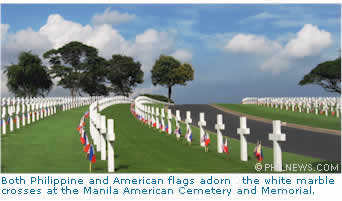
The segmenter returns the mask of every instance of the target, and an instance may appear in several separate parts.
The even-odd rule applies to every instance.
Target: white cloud
[[[324,49],[331,45],[332,41],[330,33],[323,30],[319,30],[319,28],[310,24],[306,24],[296,35],[294,38],[290,39],[288,43],[277,53],[272,55],[262,64],[261,69],[266,71],[270,71],[274,73],[278,73],[283,72],[289,70],[294,63],[298,58],[303,58],[307,56],[314,56],[319,54]]]
[[[10,94],[9,90],[6,85],[7,81],[7,78],[4,72],[2,71],[4,70],[1,70],[1,74],[0,76],[1,76],[0,80],[1,86],[1,97],[5,97],[10,96]]]
[[[251,34],[237,34],[226,44],[225,49],[229,51],[235,52],[256,53],[267,53],[272,52],[280,48],[280,44],[276,42],[272,41],[269,40],[262,36],[259,36]]]
[[[327,48],[332,42],[331,35],[330,33],[323,30],[319,30],[319,28],[310,24],[306,24],[297,34],[295,38],[291,39],[286,45],[284,51],[290,56],[299,57],[303,57],[313,55],[320,53],[323,49]]]
[[[122,23],[128,22],[133,20],[137,17],[133,14],[125,13],[121,13],[115,10],[110,10],[110,8],[106,8],[108,9],[105,9],[104,13],[98,14],[100,13],[95,14],[92,19],[92,23],[95,25],[108,24],[112,25],[116,25]]]
[[[10,27],[8,24],[1,24],[1,28],[0,26],[1,30],[1,37],[0,35],[1,39],[1,40],[5,39],[5,38],[7,34],[8,30]]]
[[[266,11],[253,15],[241,20],[240,23],[256,23],[254,22],[265,20],[264,22],[269,24],[275,26],[282,28],[297,27],[301,27],[305,24],[309,23],[316,24],[320,26],[331,26],[335,27],[340,25],[341,19],[338,11],[336,14],[337,9],[335,12],[329,13],[331,17],[324,16],[323,19],[321,16],[313,14],[311,9],[306,9],[302,7],[292,6],[288,7],[284,7],[278,7],[277,11],[269,12]]]
[[[166,54],[171,51],[175,40],[175,35],[171,32],[159,32],[153,29],[147,29],[145,32],[136,36],[134,43],[130,45],[126,52],[126,54],[133,56],[137,59],[143,64],[142,68],[145,72],[149,72],[152,68],[155,61],[161,54]],[[145,78],[147,77],[148,73],[145,73]]]
[[[52,48],[59,48],[69,42],[74,41],[78,41],[97,48],[100,55],[108,59],[114,54],[123,54],[131,56],[142,64],[142,69],[145,73],[145,81],[149,81],[149,74],[155,61],[159,56],[161,54],[167,54],[174,51],[175,32],[171,31],[158,31],[154,29],[146,29],[143,33],[136,35],[135,40],[127,40],[115,29],[108,24],[104,24],[95,26],[91,25],[82,25],[78,23],[64,19],[63,17],[57,14],[49,16],[45,25],[44,25],[37,31],[35,31],[30,28],[16,32],[17,33],[7,34],[8,38],[3,44],[3,60],[6,64],[15,63],[17,62],[17,57],[21,51],[25,51],[32,50],[33,53],[39,55]]]
[[[245,23],[249,23],[257,20],[270,20],[280,18],[281,16],[264,11],[264,12],[259,13],[255,15],[250,16],[244,19],[240,20],[240,23],[245,24]]]
[[[269,71],[273,73],[278,73],[287,71],[291,69],[296,59],[300,59],[305,57],[318,55],[326,48],[332,44],[331,34],[325,30],[321,30],[316,26],[310,24],[306,24],[295,34],[291,34],[287,33],[286,37],[288,40],[284,46],[277,40],[270,40],[264,37],[251,34],[237,34],[229,40],[224,49],[232,52],[245,53],[251,53],[260,55],[262,53],[265,61],[260,65],[260,69],[264,71]]]
[[[265,61],[261,66],[261,70],[270,72],[274,74],[278,74],[282,72],[285,72],[291,68],[291,62],[292,62],[291,58],[281,53],[280,53],[272,56],[265,60]]]
[[[268,12],[263,12],[261,13],[260,13],[256,15],[251,17],[253,19],[261,20],[266,19],[278,18],[278,15],[275,15]]]
[[[177,50],[170,55],[174,57],[182,62],[190,62],[192,58],[192,53],[186,50],[182,49],[179,49]]]
[[[49,39],[48,37],[43,34],[42,33],[33,31],[31,28],[27,28],[29,29],[22,30],[13,35],[8,35],[8,39],[5,43],[5,47],[12,50],[23,51],[28,51],[32,50],[34,54],[35,53],[40,53],[46,50],[47,49],[52,47],[52,43]]]

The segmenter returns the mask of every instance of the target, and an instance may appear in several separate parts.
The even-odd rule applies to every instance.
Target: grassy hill
[[[26,126],[27,127],[16,130],[12,133],[8,133],[1,137],[1,171],[8,173],[76,173],[89,172],[89,163],[83,150],[83,146],[80,142],[80,136],[76,129],[84,112],[89,109],[87,106],[63,112],[58,112],[56,115],[48,117]],[[106,163],[103,161],[98,161],[94,170],[94,172],[106,172]]]
[[[256,161],[253,152],[255,144],[248,144],[248,148],[249,162],[240,162],[240,145],[238,140],[233,139],[229,139],[229,154],[220,154],[216,153],[216,134],[210,133],[211,143],[209,146],[209,152],[206,153],[203,148],[199,146],[199,128],[193,127],[193,142],[190,147],[184,138],[185,124],[181,123],[182,136],[181,140],[177,142],[175,135],[169,135],[156,129],[150,128],[136,119],[129,111],[129,104],[122,104],[109,107],[101,113],[115,120],[115,127],[116,141],[114,142],[115,152],[115,164],[116,172],[124,173],[229,173],[256,172],[254,168]],[[89,163],[83,150],[83,146],[80,142],[80,136],[76,129],[82,116],[89,107],[84,107],[60,113],[30,125],[23,129],[17,130],[13,133],[9,133],[1,138],[1,163],[1,172],[12,173],[89,173]],[[283,153],[283,163],[316,164],[323,161],[317,159],[290,153]],[[96,153],[97,161],[93,166],[92,173],[102,173],[107,171],[107,161],[100,161],[100,153]],[[263,163],[272,163],[272,149],[264,147],[263,150],[264,158]],[[173,120],[173,129],[175,129],[175,123]]]
[[[119,172],[135,172],[166,173],[170,172],[175,173],[186,172],[207,173],[244,172],[256,172],[254,168],[256,161],[253,152],[255,144],[248,144],[248,148],[249,162],[240,162],[240,144],[238,140],[233,139],[229,139],[229,154],[218,154],[216,151],[216,134],[210,133],[211,143],[207,154],[203,148],[199,146],[200,141],[199,136],[199,128],[192,126],[193,136],[193,142],[191,147],[184,138],[184,133],[186,129],[185,124],[181,123],[182,136],[181,140],[177,142],[175,135],[169,135],[154,128],[150,128],[136,119],[132,114],[128,113],[129,105],[116,105],[106,109],[102,113],[108,117],[115,119],[115,126],[116,140],[115,144],[116,162],[116,167]],[[283,153],[283,163],[308,163],[315,164],[321,160],[290,153]],[[268,148],[263,148],[264,159],[262,163],[273,163],[273,157],[272,149]],[[175,129],[175,122],[173,122],[172,128]]]

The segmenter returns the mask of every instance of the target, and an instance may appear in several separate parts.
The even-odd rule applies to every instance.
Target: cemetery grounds
[[[240,141],[232,138],[228,139],[229,154],[217,154],[216,149],[216,134],[209,131],[211,142],[209,146],[209,152],[205,152],[203,147],[199,146],[199,128],[192,126],[193,140],[190,146],[184,137],[185,124],[181,121],[182,139],[177,141],[175,135],[169,135],[157,129],[148,127],[131,114],[129,104],[117,104],[100,112],[109,119],[114,119],[116,140],[113,144],[115,151],[115,171],[119,173],[246,173],[257,173],[254,167],[257,162],[253,152],[256,144],[248,144],[248,162],[240,162]],[[89,105],[63,112],[59,112],[55,115],[8,134],[1,137],[1,172],[10,173],[89,173],[89,163],[83,150],[83,146],[80,142],[80,136],[76,129],[82,116],[88,110]],[[319,163],[331,163],[319,159],[291,153],[283,152],[283,164],[292,163],[310,164],[314,167]],[[96,152],[97,162],[93,164],[92,173],[107,173],[107,161],[100,161],[100,152]],[[264,163],[273,164],[273,152],[271,148],[263,147]],[[89,123],[86,121],[86,129],[89,133]],[[176,128],[174,118],[172,124],[172,129]],[[165,107],[157,103],[155,107]]]

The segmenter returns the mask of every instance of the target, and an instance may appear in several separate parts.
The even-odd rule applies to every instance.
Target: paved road
[[[282,133],[286,133],[287,141],[281,143],[282,150],[286,152],[290,152],[310,156],[326,160],[341,161],[341,136],[309,131],[282,126]],[[199,113],[204,111],[207,124],[206,129],[216,132],[214,128],[218,114],[223,114],[223,118],[226,128],[223,132],[223,135],[238,139],[239,139],[239,135],[236,132],[239,125],[239,117],[219,110],[209,105],[198,105],[193,104],[189,105],[177,105],[170,108],[175,115],[175,110],[180,110],[182,120],[184,120],[186,115],[186,111],[191,111],[191,115],[193,123],[196,127],[199,120]],[[272,142],[268,140],[268,134],[272,132],[272,124],[247,119],[247,127],[251,129],[251,134],[247,138],[248,142],[256,143],[257,140],[261,140],[263,145],[267,147],[273,147]]]

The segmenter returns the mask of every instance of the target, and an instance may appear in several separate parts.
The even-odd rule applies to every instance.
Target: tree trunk
[[[70,91],[72,97],[74,97],[74,88],[71,88]]]
[[[168,102],[171,103],[171,100],[170,102],[171,98],[172,90],[172,86],[169,86],[168,89]]]

